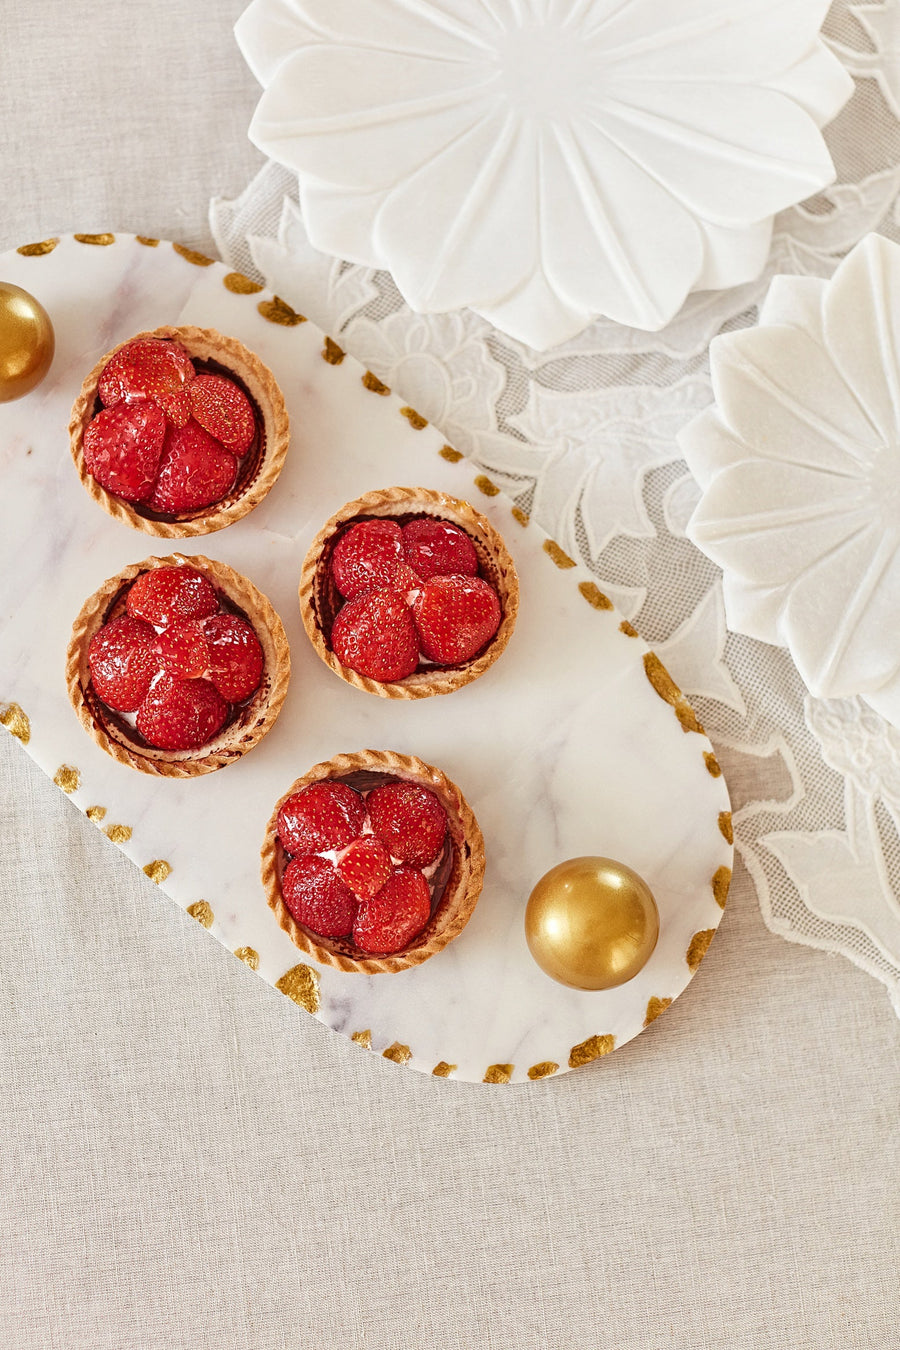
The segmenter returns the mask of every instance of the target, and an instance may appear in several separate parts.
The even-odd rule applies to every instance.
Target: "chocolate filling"
[[[321,551],[313,594],[313,604],[317,623],[329,648],[333,626],[338,613],[347,602],[335,584],[332,572],[331,559],[338,542],[354,526],[366,520],[377,519],[391,520],[402,528],[408,523],[420,519],[439,520],[453,525],[468,536],[479,559],[477,576],[493,587],[503,610],[503,603],[497,569],[492,556],[479,540],[455,521],[426,512],[410,512],[402,514],[386,516],[361,515],[353,517],[342,523],[326,541]],[[442,670],[464,669],[482,656],[496,639],[496,633],[475,653],[464,662],[448,664],[419,662],[415,673]]]
[[[455,838],[454,823],[442,800],[441,805],[447,816],[447,831],[435,872],[430,879],[426,878],[431,894],[431,914],[427,924],[398,955],[425,945],[430,942],[441,920],[446,899],[455,891],[461,868],[461,854],[467,855],[469,846],[465,838]],[[343,783],[361,793],[366,793],[380,785],[396,782],[412,782],[424,787],[416,779],[372,770],[356,770],[347,774],[334,776],[330,781]],[[294,920],[298,928],[307,933],[317,945],[355,960],[362,960],[377,957],[378,953],[366,952],[355,945],[350,938],[326,938]],[[280,889],[283,872],[294,856],[286,852],[276,835],[276,872]]]
[[[197,374],[209,374],[225,377],[238,386],[250,402],[254,412],[255,426],[254,438],[245,455],[238,460],[238,476],[230,491],[218,501],[192,511],[176,514],[155,512],[141,502],[129,502],[135,513],[147,519],[165,522],[180,522],[198,519],[214,509],[222,509],[240,498],[258,477],[265,456],[266,444],[264,416],[258,402],[242,379],[232,371],[218,362],[195,357],[189,353]],[[93,404],[92,417],[97,415],[104,407],[98,393]]]
[[[108,733],[115,732],[115,738],[140,750],[160,754],[181,752],[166,752],[146,740],[137,728],[126,721],[123,715],[112,709],[98,697],[90,680],[83,689],[84,700],[95,722],[106,728]],[[265,663],[260,683],[250,696],[240,703],[229,703],[229,715],[212,739],[216,740],[229,730],[245,728],[256,724],[258,703],[267,694],[270,684],[270,676]],[[108,604],[97,632],[108,623],[126,614],[127,594],[141,572],[134,577],[123,583]],[[255,627],[249,615],[231,600],[212,579],[208,578],[213,586],[221,610],[242,619],[255,631]],[[199,746],[189,754],[200,753],[205,747]]]

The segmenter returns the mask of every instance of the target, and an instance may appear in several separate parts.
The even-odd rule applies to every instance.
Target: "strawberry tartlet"
[[[441,771],[413,757],[367,750],[320,763],[292,785],[273,810],[262,851],[262,877],[268,901],[280,924],[300,949],[321,963],[349,972],[393,973],[422,963],[452,941],[468,923],[481,890],[484,872],[484,842],[473,813],[458,789]]]
[[[104,750],[118,760],[144,772],[173,777],[195,776],[224,767],[251,749],[271,729],[283,703],[290,674],[289,649],[281,621],[267,599],[247,579],[225,565],[200,556],[173,555],[167,558],[150,558],[111,578],[85,603],[74,624],[67,658],[67,681],[70,699],[83,725]]]
[[[85,380],[72,411],[69,428],[72,452],[80,476],[90,495],[114,517],[149,534],[173,538],[211,533],[242,517],[262,500],[279,475],[288,445],[288,418],[281,392],[271,372],[237,340],[207,329],[166,327],[139,334],[102,357]]]
[[[346,505],[325,524],[308,551],[300,582],[300,609],[306,630],[320,658],[347,682],[382,697],[415,698],[451,692],[483,674],[503,652],[514,627],[518,604],[518,584],[514,565],[502,539],[490,523],[468,503],[428,488],[392,488],[370,493]]]

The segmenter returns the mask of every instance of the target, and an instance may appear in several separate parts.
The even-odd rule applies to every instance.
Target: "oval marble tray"
[[[586,574],[415,413],[298,313],[223,266],[171,244],[124,235],[74,235],[5,254],[0,276],[29,290],[47,307],[56,328],[57,354],[48,379],[27,399],[0,406],[0,569],[9,597],[0,617],[0,719],[64,792],[180,905],[262,976],[324,1023],[381,1056],[437,1076],[488,1082],[528,1082],[598,1058],[638,1034],[686,987],[709,945],[725,904],[732,859],[730,809],[724,782],[703,729],[659,662]],[[292,646],[293,679],[277,728],[251,755],[206,779],[158,784],[110,760],[84,734],[68,704],[62,672],[70,625],[85,596],[122,567],[155,551],[151,539],[112,520],[95,506],[77,480],[66,440],[68,413],[85,371],[113,343],[165,322],[209,325],[240,338],[272,368],[285,392],[293,438],[281,479],[260,507],[226,531],[182,544],[182,551],[210,553],[248,575],[273,600]],[[259,851],[271,806],[295,778],[320,759],[366,747],[417,754],[456,780],[475,811],[487,840],[486,884],[473,919],[452,946],[422,966],[399,975],[359,976],[319,968],[301,955],[272,919],[259,878]],[[506,538],[520,574],[522,597],[518,627],[504,657],[481,679],[450,696],[400,704],[367,696],[335,678],[316,656],[300,624],[296,587],[307,545],[326,517],[351,497],[390,484],[426,485],[473,500]],[[556,862],[586,852],[616,856],[644,875],[658,899],[662,923],[658,948],[640,975],[618,990],[585,994],[556,985],[528,955],[521,920],[533,883]]]

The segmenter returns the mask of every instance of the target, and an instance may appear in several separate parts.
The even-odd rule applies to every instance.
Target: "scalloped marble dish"
[[[682,431],[679,444],[703,494],[688,526],[689,537],[724,570],[724,596],[730,628],[789,650],[810,692],[821,699],[859,695],[896,726],[900,726],[900,630],[895,619],[900,605],[900,335],[896,300],[900,289],[900,247],[877,235],[868,235],[839,266],[832,279],[780,276],[772,282],[757,328],[721,335],[710,346],[715,403]]]
[[[849,99],[854,82],[818,36],[828,0],[629,0],[593,0],[557,5],[517,0],[451,7],[426,1],[254,0],[235,26],[240,49],[264,89],[249,134],[259,148],[298,174],[303,217],[314,248],[354,262],[390,270],[409,306],[422,313],[472,307],[509,335],[541,350],[566,341],[600,315],[646,331],[666,326],[692,291],[726,288],[753,280],[765,266],[775,214],[819,191],[835,178],[821,129]]]
[[[303,317],[224,266],[161,242],[105,235],[64,238],[2,257],[2,276],[37,295],[56,325],[57,357],[48,378],[28,399],[0,406],[0,575],[16,582],[0,628],[0,719],[63,791],[180,905],[263,977],[330,1027],[381,1056],[434,1075],[482,1082],[527,1082],[583,1064],[627,1042],[685,990],[721,919],[733,859],[727,791],[707,738],[665,670],[589,577],[431,427]],[[66,642],[83,597],[142,554],[134,532],[97,510],[78,482],[67,444],[67,414],[86,370],[119,337],[166,322],[200,324],[238,337],[272,369],[284,393],[293,431],[279,482],[253,513],[210,539],[183,541],[183,553],[210,553],[249,577],[270,599],[284,620],[292,653],[293,679],[274,733],[236,764],[206,778],[157,783],[111,760],[86,736],[68,704],[64,676]],[[459,784],[486,837],[487,867],[483,892],[469,925],[450,946],[417,968],[395,974],[345,974],[304,957],[275,922],[259,878],[259,852],[272,807],[293,781],[320,760],[367,748],[417,755]],[[339,506],[387,481],[427,485],[473,501],[504,536],[522,584],[519,620],[507,651],[482,678],[446,697],[408,702],[371,698],[340,680],[319,660],[302,627],[296,589],[305,553],[320,524]],[[616,856],[646,877],[662,916],[661,940],[643,972],[618,990],[586,994],[555,984],[530,960],[524,935],[523,908],[534,882],[555,863],[587,852]]]

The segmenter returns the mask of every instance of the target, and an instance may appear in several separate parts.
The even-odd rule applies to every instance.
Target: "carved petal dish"
[[[820,129],[848,99],[853,82],[817,35],[827,0],[602,0],[402,0],[253,0],[235,28],[240,47],[264,89],[249,136],[264,152],[298,172],[304,218],[313,244],[325,253],[390,270],[409,305],[425,313],[473,307],[506,332],[540,350],[567,340],[600,315],[641,329],[659,330],[677,313],[690,291],[734,286],[756,277],[765,263],[774,214],[825,187],[835,175]]]
[[[728,624],[737,631],[789,649],[810,692],[820,698],[860,695],[895,725],[900,725],[900,461],[900,247],[879,236],[869,234],[840,265],[829,283],[815,278],[776,277],[755,328],[718,337],[710,348],[716,405],[691,422],[680,438],[685,458],[704,492],[687,531],[696,544],[723,568]]]

